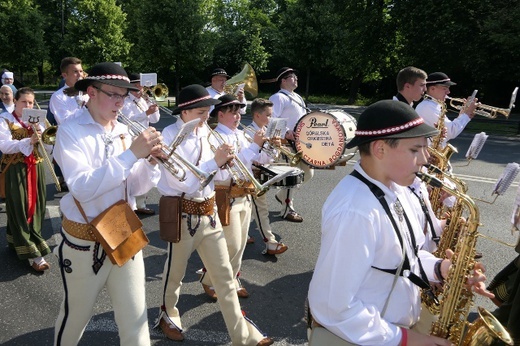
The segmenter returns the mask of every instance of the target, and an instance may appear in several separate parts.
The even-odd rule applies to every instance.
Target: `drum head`
[[[353,138],[357,123],[354,117],[347,113],[341,110],[328,110],[326,111],[312,112],[301,117],[297,123],[294,130],[295,134],[295,146],[297,151],[302,151],[302,160],[310,166],[317,168],[327,168],[336,164],[343,156],[345,152],[345,146],[348,141]]]

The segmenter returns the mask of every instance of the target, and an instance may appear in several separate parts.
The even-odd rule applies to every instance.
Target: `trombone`
[[[258,197],[259,197],[266,193],[269,189],[269,187],[263,185],[258,182],[242,161],[238,157],[236,152],[234,157],[231,161],[233,165],[226,164],[226,168],[234,181],[240,187],[246,187],[247,182],[250,181],[253,185],[253,194]],[[226,141],[224,139],[221,134],[211,128],[207,122],[204,122],[209,132],[209,134],[214,136],[219,146],[223,145]],[[207,139],[210,145],[212,151],[215,152],[217,149],[211,142],[208,135]]]
[[[495,119],[499,113],[507,119],[509,117],[511,110],[515,107],[515,103],[518,91],[518,87],[516,87],[512,93],[509,105],[509,108],[501,108],[482,104],[478,104],[476,109],[475,114],[489,118]],[[446,98],[450,100],[449,105],[454,109],[460,111],[464,106],[466,100],[461,98],[454,98],[447,96]]]
[[[264,152],[275,160],[278,160],[280,153],[284,155],[288,158],[290,166],[294,166],[298,165],[301,160],[302,152],[293,153],[288,149],[287,149],[282,146],[274,146],[269,139],[267,142],[268,146],[267,148],[263,146],[261,148]],[[241,123],[239,123],[239,127],[244,131],[244,134],[247,140],[251,143],[253,142],[253,138],[255,134],[253,129],[245,126]]]
[[[201,170],[196,166],[175,152],[176,148],[184,138],[180,138],[179,140],[175,140],[169,147],[162,143],[161,144],[161,151],[168,159],[160,159],[152,156],[154,160],[163,165],[164,168],[177,179],[182,182],[186,180],[186,170],[178,163],[180,162],[192,172],[199,180],[201,185],[199,189],[201,190],[210,183],[216,173],[216,171],[209,173]],[[134,136],[137,136],[148,128],[139,123],[131,120],[121,112],[118,110],[118,119],[129,128],[130,133]]]

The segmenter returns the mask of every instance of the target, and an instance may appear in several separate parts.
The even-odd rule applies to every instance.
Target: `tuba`
[[[506,344],[514,345],[509,334],[496,318],[484,309],[479,307],[480,316],[475,323],[468,323],[467,319],[473,300],[473,292],[466,287],[466,281],[475,265],[474,257],[478,233],[477,231],[480,221],[479,209],[475,203],[469,196],[447,186],[440,180],[430,175],[422,173],[416,173],[419,178],[434,187],[440,188],[457,197],[459,201],[469,212],[468,220],[464,223],[457,222],[460,226],[460,234],[451,259],[452,263],[448,276],[445,280],[442,296],[439,305],[439,319],[432,323],[431,335],[447,339],[456,345],[473,346],[488,346],[499,339]]]
[[[238,90],[239,84],[244,84],[244,90],[253,96],[253,98],[257,97],[258,93],[258,86],[256,76],[254,70],[249,63],[245,63],[243,69],[239,73],[235,75],[227,81],[224,89],[227,94],[236,94]]]

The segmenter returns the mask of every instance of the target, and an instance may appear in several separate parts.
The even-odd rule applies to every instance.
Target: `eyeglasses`
[[[123,95],[116,93],[111,93],[107,92],[99,87],[95,86],[92,86],[96,89],[100,91],[106,95],[112,100],[118,102],[124,101],[127,96],[128,98],[128,93],[127,93]]]
[[[292,75],[289,75],[283,78],[286,79],[292,78],[297,79],[297,76],[294,74],[290,74]]]

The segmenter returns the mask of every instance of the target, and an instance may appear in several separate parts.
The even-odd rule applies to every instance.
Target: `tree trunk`
[[[350,84],[349,96],[348,101],[349,104],[353,104],[356,100],[359,88],[361,84],[363,77],[362,75],[357,75],[357,76],[353,78]]]
[[[308,67],[306,72],[306,77],[305,94],[305,99],[307,100],[309,96],[310,84],[310,67]]]
[[[38,67],[38,80],[40,85],[46,84],[44,82],[44,80],[43,63],[43,61]]]

